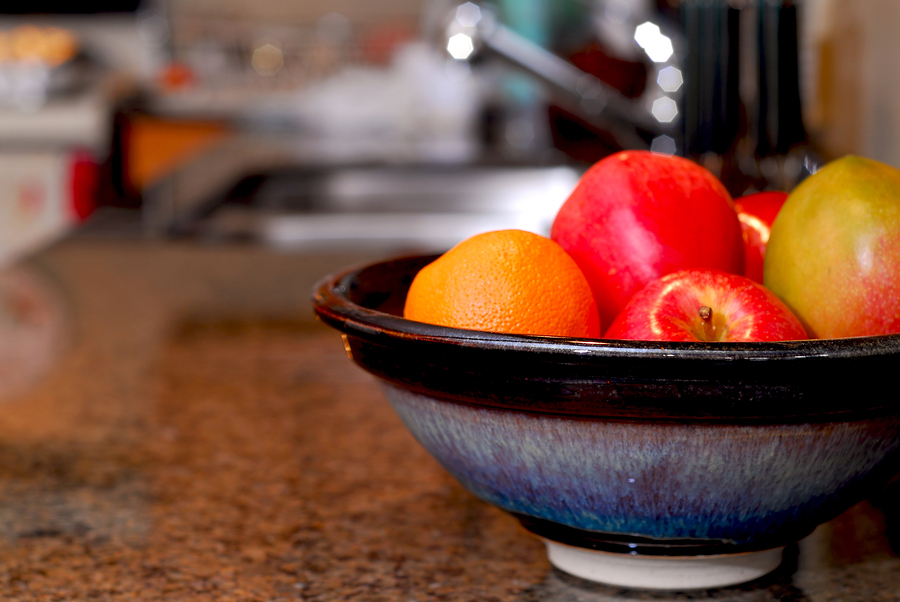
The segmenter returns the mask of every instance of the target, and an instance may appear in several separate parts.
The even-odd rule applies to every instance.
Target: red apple
[[[759,283],[763,283],[763,267],[765,251],[773,222],[789,194],[779,191],[766,191],[745,196],[735,200],[735,206],[742,229],[744,239],[745,261],[744,275]]]
[[[614,321],[604,336],[610,339],[669,341],[733,342],[799,340],[808,338],[804,328],[783,302],[761,285],[743,276],[710,270],[685,270],[670,274],[650,284],[636,294]]]
[[[704,268],[742,274],[744,269],[743,242],[740,225],[730,195],[718,179],[702,167],[684,158],[657,155],[642,151],[623,151],[603,159],[588,170],[558,213],[551,230],[551,237],[570,254],[582,270],[591,286],[603,324],[609,324],[635,293],[649,283],[668,273],[688,268]]]

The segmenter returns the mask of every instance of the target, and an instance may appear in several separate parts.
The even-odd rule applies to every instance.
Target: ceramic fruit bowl
[[[400,317],[406,292],[416,272],[435,257],[412,257],[377,263],[326,278],[315,289],[315,311],[323,321],[341,332],[353,361],[376,376],[390,404],[420,443],[474,495],[515,515],[526,528],[546,542],[550,561],[562,570],[584,578],[620,586],[656,589],[712,588],[747,582],[778,567],[782,549],[860,500],[897,472],[900,458],[900,402],[894,390],[894,371],[900,363],[900,336],[773,343],[664,343],[574,339],[474,332],[413,322]]]

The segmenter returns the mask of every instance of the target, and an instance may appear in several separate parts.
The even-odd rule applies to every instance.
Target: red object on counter
[[[157,80],[164,91],[174,91],[183,89],[196,84],[197,80],[196,74],[189,66],[179,63],[171,63],[160,70]]]
[[[99,178],[99,166],[90,153],[84,150],[77,150],[71,154],[69,164],[69,187],[71,207],[78,221],[83,221],[92,214],[96,207]]]
[[[745,196],[735,200],[735,206],[741,226],[745,244],[745,270],[744,275],[759,283],[763,283],[763,271],[765,251],[772,225],[787,197],[788,193],[777,191],[766,191]]]
[[[629,61],[618,58],[609,53],[599,43],[593,43],[580,49],[570,56],[571,62],[581,70],[594,76],[613,87],[628,98],[637,98],[645,91],[648,75],[648,70],[645,64],[639,61]]]

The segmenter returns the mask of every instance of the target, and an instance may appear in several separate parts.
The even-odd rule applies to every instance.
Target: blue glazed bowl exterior
[[[710,539],[745,545],[783,530],[801,527],[841,506],[841,495],[863,482],[885,456],[900,449],[899,422],[857,421],[828,423],[754,424],[704,424],[594,420],[523,413],[451,403],[385,383],[381,386],[391,405],[419,442],[458,480],[476,496],[509,511],[589,531],[637,535],[661,539]]]
[[[416,272],[434,257],[411,257],[369,265],[326,278],[316,287],[314,303],[318,317],[341,332],[352,360],[377,377],[393,408],[420,443],[473,494],[516,515],[527,528],[546,538],[588,548],[664,555],[722,553],[777,547],[791,543],[860,500],[897,472],[900,455],[900,399],[889,393],[900,358],[900,335],[835,340],[734,344],[633,342],[524,336],[458,330],[401,319],[404,297]]]

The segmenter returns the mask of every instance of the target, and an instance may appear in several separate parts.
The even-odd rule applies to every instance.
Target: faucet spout
[[[664,90],[657,77],[639,98],[629,99],[597,77],[580,69],[573,64],[521,35],[498,21],[490,11],[481,6],[478,22],[462,24],[455,18],[447,28],[447,49],[458,60],[472,61],[479,56],[489,55],[498,58],[535,79],[553,92],[556,100],[564,108],[588,123],[610,133],[619,146],[628,149],[648,149],[655,137],[665,135],[675,138],[681,136],[677,108],[678,96]],[[461,47],[459,35],[467,37],[469,42],[462,45],[466,52],[454,53],[454,45]],[[672,67],[671,61],[650,71],[655,74],[666,67]]]

